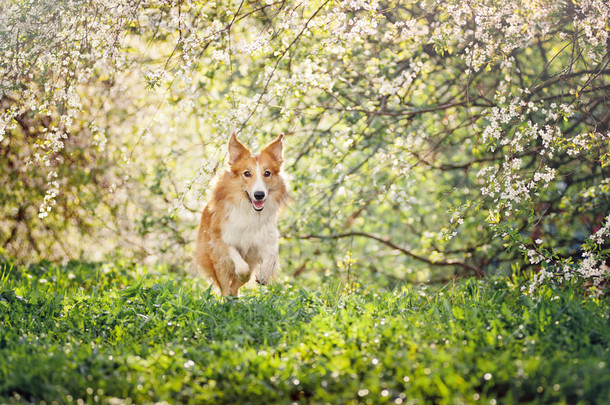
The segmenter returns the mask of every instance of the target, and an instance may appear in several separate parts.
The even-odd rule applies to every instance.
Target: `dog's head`
[[[252,154],[248,148],[238,141],[234,133],[228,142],[229,162],[230,170],[239,183],[244,192],[244,198],[247,198],[255,211],[262,211],[269,198],[275,198],[277,203],[279,203],[285,190],[284,182],[280,175],[281,166],[283,162],[283,135],[280,135],[273,141],[261,150],[260,154]]]

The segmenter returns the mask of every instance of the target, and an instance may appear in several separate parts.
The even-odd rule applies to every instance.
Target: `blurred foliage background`
[[[292,202],[280,222],[282,275],[316,280],[325,274],[378,275],[384,282],[445,280],[455,276],[547,270],[557,273],[580,269],[584,275],[583,252],[589,252],[597,259],[588,269],[603,275],[608,246],[605,217],[610,213],[609,128],[610,123],[609,8],[605,1],[295,1],[51,1],[13,0],[0,4],[0,244],[3,254],[24,262],[127,257],[146,262],[163,261],[179,269],[189,265],[196,226],[213,176],[224,167],[226,141],[232,132],[255,149],[281,133],[287,134],[285,172],[290,177]]]

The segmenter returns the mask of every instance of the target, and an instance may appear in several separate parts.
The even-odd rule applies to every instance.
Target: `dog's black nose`
[[[260,200],[264,199],[265,195],[265,193],[261,191],[257,191],[253,193],[255,200]]]

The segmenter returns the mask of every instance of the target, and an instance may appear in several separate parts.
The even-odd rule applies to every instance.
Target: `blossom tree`
[[[609,109],[609,6],[603,1],[426,1],[422,2],[344,1],[262,1],[208,2],[151,0],[140,2],[14,2],[2,9],[2,102],[0,132],[7,199],[2,206],[3,226],[0,240],[8,252],[18,252],[22,239],[36,244],[35,230],[53,251],[71,252],[79,244],[62,235],[82,233],[93,212],[107,231],[90,236],[110,240],[106,250],[135,244],[140,255],[154,258],[162,252],[182,259],[209,183],[224,157],[224,143],[231,133],[260,144],[280,133],[287,134],[287,171],[292,175],[293,201],[282,224],[284,267],[299,275],[331,270],[349,250],[361,269],[401,278],[410,273],[420,279],[514,271],[534,271],[532,288],[542,282],[584,279],[601,288],[607,278],[610,175],[608,169]]]

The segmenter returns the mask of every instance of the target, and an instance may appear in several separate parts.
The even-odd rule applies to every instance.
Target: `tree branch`
[[[457,266],[475,273],[478,277],[482,277],[485,273],[480,269],[457,259],[450,259],[443,261],[433,261],[425,257],[416,254],[392,242],[389,238],[385,238],[369,233],[354,231],[356,232],[351,232],[336,234],[328,236],[320,235],[313,235],[297,236],[298,239],[338,239],[357,236],[358,237],[364,237],[372,239],[384,244],[414,259],[435,266]]]

